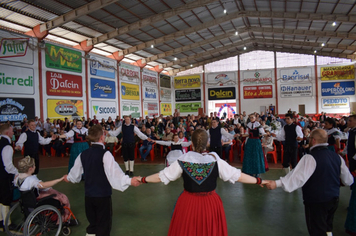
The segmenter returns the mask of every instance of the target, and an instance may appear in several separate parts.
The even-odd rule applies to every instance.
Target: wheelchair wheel
[[[5,229],[6,234],[10,236],[21,235],[25,235],[23,231],[25,220],[25,216],[21,209],[20,202],[17,202],[16,204],[12,206],[10,210],[5,219],[4,227]],[[11,227],[11,231],[8,226],[11,218],[11,225],[15,227]]]
[[[58,209],[50,205],[44,205],[39,207],[32,211],[25,221],[24,230],[24,235],[50,235],[59,236],[62,226],[62,220],[61,215]]]
[[[70,235],[71,231],[69,227],[65,226],[62,228],[62,234],[65,236],[66,236]]]

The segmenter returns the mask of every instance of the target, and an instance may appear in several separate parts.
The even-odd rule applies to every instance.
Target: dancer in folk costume
[[[335,127],[337,127],[336,123],[334,119],[330,117],[329,117],[325,119],[325,131],[327,132],[328,136],[328,149],[332,151],[337,152],[340,150],[341,132]]]
[[[177,200],[169,229],[168,236],[194,236],[198,235],[211,236],[227,236],[228,233],[224,209],[220,198],[215,191],[218,176],[225,181],[233,183],[237,182],[253,184],[265,184],[269,181],[263,181],[259,178],[255,178],[248,175],[244,174],[240,170],[233,167],[219,157],[215,152],[207,153],[205,152],[208,139],[207,131],[200,129],[196,129],[192,136],[192,146],[193,150],[183,155],[171,165],[158,173],[147,177],[142,177],[140,181],[143,183],[155,183],[162,182],[167,185],[171,181],[176,180],[182,176],[184,183],[184,190]]]

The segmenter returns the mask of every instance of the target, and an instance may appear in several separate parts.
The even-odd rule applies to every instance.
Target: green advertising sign
[[[82,61],[81,52],[57,46],[56,45],[46,44],[46,53],[45,57],[46,65],[47,68],[52,68],[56,69],[69,71],[81,73],[82,71]]]
[[[196,102],[194,103],[181,103],[175,104],[176,109],[179,109],[179,111],[184,113],[193,112],[198,112],[198,108],[202,107],[201,106],[201,102]]]

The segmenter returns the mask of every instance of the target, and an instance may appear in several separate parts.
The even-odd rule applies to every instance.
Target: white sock
[[[134,172],[134,161],[130,161],[130,172]]]
[[[124,162],[125,168],[125,170],[128,171],[129,169],[129,162],[127,161]]]
[[[332,232],[327,232],[327,236],[333,236]]]
[[[10,209],[10,207],[8,206],[1,205],[1,214],[4,221],[5,221],[5,219]],[[8,225],[11,224],[11,219],[9,219],[8,224]],[[5,222],[4,223],[5,225]]]

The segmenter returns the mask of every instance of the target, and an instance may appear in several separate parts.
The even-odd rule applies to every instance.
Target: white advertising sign
[[[272,84],[273,80],[272,78],[273,76],[273,71],[271,70],[257,70],[255,71],[246,71],[243,73],[243,77],[241,81],[242,81],[244,85],[248,85],[265,84]]]
[[[208,85],[209,87],[218,86],[227,86],[236,85],[237,83],[237,74],[234,72],[222,72],[220,73],[208,73],[207,76]]]
[[[118,110],[116,102],[110,101],[91,101],[91,110],[92,118],[95,114],[98,120],[101,120],[103,117],[106,121],[107,120],[109,116],[114,120],[118,114]]]
[[[143,86],[149,86],[158,87],[158,73],[150,70],[144,69],[142,72],[142,80]]]
[[[157,100],[158,96],[158,89],[153,87],[143,87],[144,99],[155,100]]]
[[[122,113],[121,113],[124,117],[125,115],[130,116],[130,114],[132,118],[137,118],[141,117],[141,112],[140,105],[141,107],[140,103],[136,102],[122,102]]]
[[[322,108],[334,108],[332,109],[339,108],[349,108],[350,99],[348,98],[341,97],[338,97],[334,98],[322,98]]]
[[[280,77],[279,79],[281,83],[311,83],[312,72],[312,68],[295,68],[293,69],[281,69],[280,72]]]
[[[150,116],[148,117],[158,116],[159,109],[158,107],[158,103],[152,102],[145,102],[143,103],[144,111],[144,116]]]
[[[0,93],[23,94],[34,94],[34,70],[29,68],[25,68],[17,66],[12,66],[8,65],[0,64]]]
[[[34,40],[31,38],[21,38],[19,37],[15,38],[13,33],[11,34],[7,32],[1,31],[1,34],[2,38],[0,44],[0,59],[2,60],[11,61],[19,63],[31,64],[31,66],[34,62],[34,51],[29,47],[29,43],[30,44],[34,45]]]
[[[119,72],[119,79],[122,81],[128,82],[136,84],[139,84],[140,78],[140,68],[135,66],[123,63],[120,63]]]
[[[311,97],[313,93],[313,89],[312,84],[308,83],[301,84],[295,83],[291,84],[284,84],[280,85],[280,93],[281,97]]]
[[[161,87],[160,92],[160,99],[163,101],[169,101],[170,103],[172,95],[171,94],[171,90],[169,89],[162,89]]]

